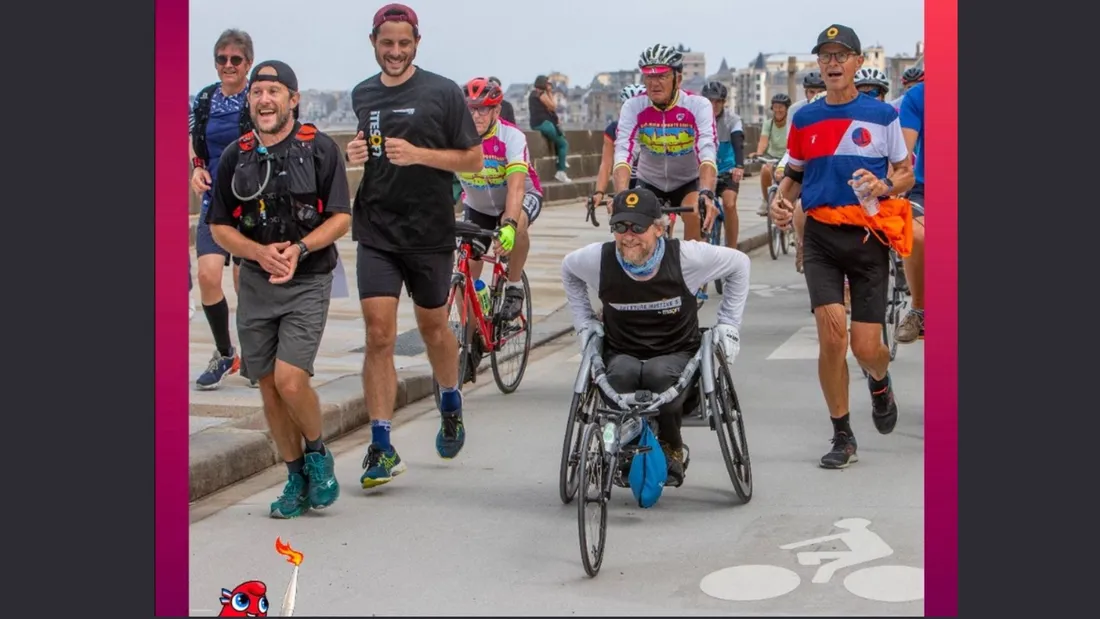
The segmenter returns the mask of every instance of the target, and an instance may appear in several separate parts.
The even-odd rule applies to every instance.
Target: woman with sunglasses
[[[196,230],[196,251],[198,258],[198,280],[203,310],[211,329],[216,349],[208,366],[195,382],[199,390],[217,389],[226,377],[239,371],[240,361],[230,335],[229,308],[222,289],[223,268],[230,264],[230,254],[216,243],[205,220],[212,200],[211,188],[216,181],[218,165],[222,152],[242,135],[253,129],[247,104],[248,76],[254,57],[252,38],[246,32],[230,29],[222,33],[213,47],[214,67],[220,80],[200,91],[191,110],[189,121],[190,151],[192,165],[191,190],[202,198],[201,211]],[[240,258],[233,258],[234,290],[238,289]]]

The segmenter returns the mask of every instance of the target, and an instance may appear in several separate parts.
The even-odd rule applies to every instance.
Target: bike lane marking
[[[810,581],[810,585],[830,583],[839,570],[855,567],[891,556],[894,552],[884,539],[870,529],[871,521],[863,518],[844,518],[832,524],[843,532],[777,546],[781,550],[797,550],[838,542],[848,550],[807,550],[798,552],[794,557],[800,566],[818,566]],[[774,565],[740,565],[720,569],[705,576],[700,582],[700,589],[708,596],[728,601],[745,602],[777,598],[794,592],[803,580],[794,570]],[[896,565],[879,565],[850,571],[843,579],[843,585],[849,593],[871,601],[896,603],[918,601],[924,598],[924,568]]]

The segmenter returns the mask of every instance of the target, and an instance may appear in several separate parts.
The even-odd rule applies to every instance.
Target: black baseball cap
[[[612,203],[612,212],[609,223],[628,222],[648,227],[662,216],[659,202],[655,194],[649,190],[640,188],[618,193]]]
[[[250,78],[250,84],[260,81],[273,81],[282,84],[288,88],[291,93],[298,92],[298,82],[295,73],[286,63],[276,60],[269,60],[257,64],[253,69]],[[263,69],[270,69],[264,73],[260,74]]]
[[[811,51],[812,54],[817,54],[822,46],[829,43],[836,43],[844,46],[857,54],[862,53],[860,40],[853,29],[847,26],[838,24],[834,24],[822,31],[817,40],[817,43]]]

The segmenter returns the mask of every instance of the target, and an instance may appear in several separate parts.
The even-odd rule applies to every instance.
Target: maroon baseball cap
[[[414,29],[418,29],[418,19],[416,13],[409,7],[405,5],[396,3],[392,3],[384,6],[377,11],[373,20],[373,27],[376,31],[385,21],[404,22],[409,23]]]

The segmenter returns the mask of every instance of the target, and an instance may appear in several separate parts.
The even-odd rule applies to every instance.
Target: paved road
[[[334,444],[344,495],[330,511],[287,522],[265,517],[285,473],[278,468],[195,505],[191,529],[191,606],[200,617],[216,615],[218,591],[254,578],[267,582],[275,615],[292,570],[273,549],[277,535],[303,553],[296,612],[300,615],[475,615],[668,614],[785,615],[922,615],[923,601],[891,602],[873,600],[907,598],[906,579],[924,581],[920,570],[843,568],[825,582],[812,583],[817,567],[799,564],[798,551],[849,551],[875,560],[859,567],[900,566],[923,568],[923,344],[902,347],[893,369],[901,415],[894,434],[882,437],[873,430],[865,381],[851,360],[853,427],[860,442],[861,461],[846,471],[826,471],[815,466],[832,436],[816,377],[816,359],[804,285],[789,256],[773,263],[764,250],[753,253],[753,290],[746,313],[737,377],[754,463],[755,495],[748,506],[737,505],[713,434],[705,428],[684,428],[693,456],[685,487],[667,490],[656,508],[643,510],[631,505],[629,491],[616,488],[608,524],[608,549],[601,574],[588,580],[579,561],[576,505],[563,506],[557,496],[557,474],[562,432],[578,358],[572,337],[540,350],[517,394],[503,397],[490,381],[467,396],[468,443],[457,461],[442,461],[433,452],[437,415],[425,413],[394,430],[394,440],[410,470],[388,486],[368,492],[358,488],[359,464],[369,433],[364,429]],[[848,536],[786,551],[779,546],[839,533]],[[753,595],[770,599],[749,602],[717,599]],[[715,302],[704,306],[704,322],[713,323]],[[710,573],[740,565],[774,566],[727,570],[704,580]],[[833,526],[842,519],[851,532]]]

